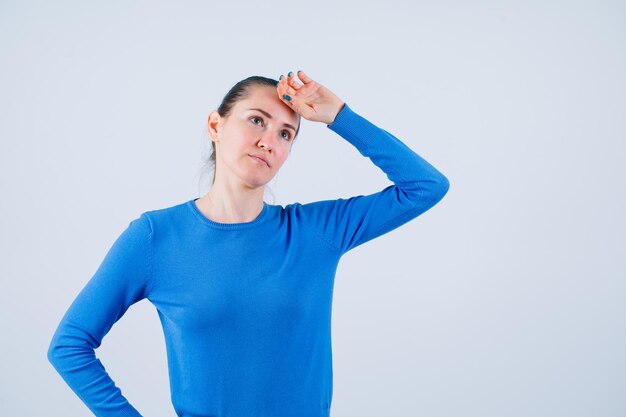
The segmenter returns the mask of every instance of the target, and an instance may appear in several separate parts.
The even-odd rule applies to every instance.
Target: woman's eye
[[[289,141],[291,138],[290,132],[286,130],[285,129],[282,133],[286,134],[283,138]],[[263,120],[262,118],[257,116],[254,116],[249,119],[255,124],[258,124],[254,121],[257,120]]]

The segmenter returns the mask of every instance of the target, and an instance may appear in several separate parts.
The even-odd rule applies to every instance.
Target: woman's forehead
[[[255,111],[260,111],[273,120],[277,120],[292,124],[297,125],[297,114],[292,110],[278,98],[274,89],[269,89],[268,87],[269,93],[252,93],[251,95],[237,103],[237,106],[240,112]]]

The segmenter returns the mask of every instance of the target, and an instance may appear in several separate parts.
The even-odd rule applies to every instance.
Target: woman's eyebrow
[[[270,119],[272,119],[272,117],[270,114],[263,110],[258,108],[251,108],[248,110],[255,110],[260,112]],[[296,131],[296,129],[293,125],[285,123],[284,122],[284,126],[288,127]]]

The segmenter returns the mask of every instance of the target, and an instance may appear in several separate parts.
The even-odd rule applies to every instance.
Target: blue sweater
[[[331,310],[334,279],[339,260],[347,252],[412,220],[439,202],[448,191],[449,183],[446,177],[392,134],[376,126],[355,112],[346,104],[328,127],[346,140],[384,172],[394,184],[372,194],[283,206],[265,203],[258,217],[246,223],[218,223],[204,216],[197,207],[194,199],[169,207],[148,211],[133,219],[113,244],[98,269],[67,310],[53,336],[48,351],[48,359],[69,386],[95,415],[105,417],[140,416],[108,374],[95,353],[103,338],[132,304],[146,298],[155,306],[164,331],[172,402],[179,417],[310,417],[329,416],[333,392],[331,337]]]

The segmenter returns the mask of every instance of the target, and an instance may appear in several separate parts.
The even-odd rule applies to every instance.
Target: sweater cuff
[[[344,103],[344,107],[340,110],[335,119],[327,128],[332,130],[361,150],[365,150],[374,138],[381,133],[381,129],[369,121],[352,110],[347,103]]]

